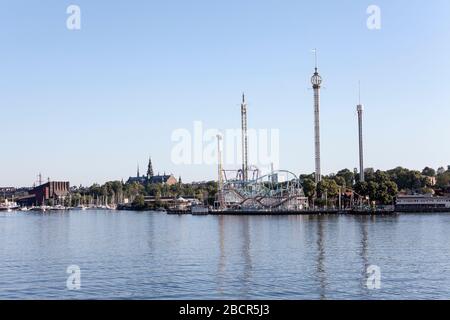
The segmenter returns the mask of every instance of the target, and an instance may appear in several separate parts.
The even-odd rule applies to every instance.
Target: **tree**
[[[372,168],[366,168],[365,171],[365,180],[369,180],[373,179],[373,178],[375,174],[375,170]],[[359,174],[358,175],[359,177]]]
[[[443,173],[438,175],[437,178],[436,185],[440,188],[448,188],[446,187],[450,186],[450,171],[447,171]]]
[[[327,197],[332,198],[336,197],[339,193],[339,187],[336,182],[337,181],[327,178],[322,179],[317,185],[317,191],[318,197],[323,197],[326,193]]]
[[[143,195],[137,195],[134,200],[132,204],[135,209],[141,210],[145,208],[145,199]]]
[[[338,177],[339,177],[343,178],[345,182],[345,186],[351,188],[353,185],[355,179],[355,175],[354,172],[353,172],[348,169],[342,169],[344,170],[340,170],[336,175]]]
[[[309,198],[309,200],[312,200],[316,192],[316,184],[314,180],[309,178],[308,178],[304,180],[303,181],[302,185],[305,196]]]
[[[391,180],[395,182],[400,190],[410,190],[415,191],[424,188],[427,184],[427,178],[422,175],[420,171],[412,171],[401,167],[397,167],[397,168],[390,170],[387,172]]]
[[[343,187],[349,186],[349,187],[353,186],[351,185],[352,184],[348,185],[344,177],[340,176],[337,176],[337,175],[333,177],[333,179],[336,183],[338,186]]]
[[[436,170],[433,169],[428,167],[425,167],[422,172],[422,175],[429,177],[435,177],[436,175]]]
[[[197,199],[203,203],[204,199],[204,194],[201,190],[197,190],[195,195],[196,199]]]
[[[367,181],[363,182],[360,181],[355,184],[354,189],[356,193],[361,195],[364,196],[368,196],[369,194],[369,190]]]
[[[313,173],[311,174],[300,174],[299,177],[301,181],[303,181],[307,179],[309,179],[315,181],[315,174]]]
[[[144,185],[143,187],[140,183],[134,182],[130,184],[127,184],[126,187],[126,193],[129,197],[134,198],[139,194],[143,194],[144,192]]]
[[[382,204],[391,204],[394,200],[398,193],[398,189],[397,185],[394,181],[390,180],[390,176],[385,172],[377,170],[370,179],[363,182],[358,182],[355,186],[355,191],[359,194],[363,196],[368,196],[372,201],[376,201]]]

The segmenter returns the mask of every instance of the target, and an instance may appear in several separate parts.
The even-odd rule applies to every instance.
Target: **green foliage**
[[[423,188],[427,185],[427,178],[420,173],[422,172],[409,170],[401,167],[396,168],[388,171],[387,172],[392,181],[394,181],[397,185],[399,190],[410,190],[414,191],[419,190]]]
[[[146,206],[144,196],[142,195],[137,195],[134,200],[132,204],[134,208],[140,210],[145,209]]]
[[[436,181],[437,187],[442,188],[446,188],[450,186],[450,170],[445,171],[447,172],[442,173],[437,176],[437,183]]]
[[[366,176],[366,182],[358,182],[354,187],[355,192],[363,196],[368,196],[371,201],[376,201],[380,203],[385,205],[392,204],[394,200],[398,193],[398,188],[395,182],[392,181],[387,173],[382,171],[377,170],[374,174],[369,176],[368,180]]]
[[[302,183],[303,189],[305,196],[309,198],[311,201],[316,193],[316,184],[313,178],[307,177],[309,178],[304,179]]]
[[[440,167],[437,172],[433,168],[425,167],[422,172],[398,167],[388,171],[375,171],[371,169],[365,169],[365,182],[354,182],[359,180],[358,175],[348,169],[341,170],[336,174],[325,176],[321,182],[316,185],[314,174],[300,174],[304,195],[311,201],[314,200],[316,205],[325,204],[323,197],[327,195],[329,203],[336,203],[340,189],[344,192],[347,188],[355,190],[359,194],[381,204],[391,204],[400,190],[422,193],[433,193],[434,190],[430,188],[428,181],[430,177],[436,176],[437,182],[437,188],[446,188],[450,186],[450,171]],[[116,199],[121,199],[125,198],[134,199],[133,206],[145,208],[144,196],[156,197],[155,206],[163,205],[158,199],[168,197],[194,197],[213,206],[218,189],[218,183],[214,181],[196,184],[186,184],[178,183],[171,186],[163,184],[149,184],[143,185],[137,182],[131,183],[125,183],[118,181],[111,181],[102,185],[96,184],[86,188],[81,187],[72,193],[71,205],[87,204],[94,200],[106,197]]]
[[[325,195],[329,198],[334,198],[338,196],[339,192],[339,187],[335,180],[328,178],[323,178],[317,185],[317,194],[319,198],[325,196]]]
[[[433,169],[428,167],[425,167],[422,172],[422,175],[429,177],[435,177],[436,175],[436,170]]]
[[[337,181],[336,181],[339,185],[344,186],[351,188],[355,179],[355,174],[351,171],[348,169],[342,169],[344,170],[340,170],[336,175],[337,178],[339,178],[343,179],[344,184],[342,184],[342,180],[340,180],[341,184]]]

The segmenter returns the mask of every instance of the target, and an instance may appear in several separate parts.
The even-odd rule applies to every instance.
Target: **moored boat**
[[[0,204],[0,211],[2,211],[11,212],[19,209],[20,208],[17,204],[16,202],[12,201],[5,200],[5,202]]]

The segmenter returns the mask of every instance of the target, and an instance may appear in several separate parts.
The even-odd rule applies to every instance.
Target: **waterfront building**
[[[50,201],[54,201],[56,203],[60,203],[66,199],[70,192],[70,182],[49,181],[28,191],[28,195],[21,196],[17,201],[21,206],[34,206],[32,205],[40,206],[44,205]]]
[[[4,187],[0,188],[0,198],[7,199],[18,198],[27,195],[30,189],[31,188],[27,188],[21,187],[23,188],[7,187]]]
[[[0,195],[6,194],[10,194],[15,192],[16,190],[16,188],[12,187],[0,187]]]
[[[435,197],[430,194],[428,195],[413,195],[397,196],[396,203],[395,207],[397,211],[412,211],[416,212],[434,210],[438,211],[442,210],[443,211],[450,210],[450,197]]]

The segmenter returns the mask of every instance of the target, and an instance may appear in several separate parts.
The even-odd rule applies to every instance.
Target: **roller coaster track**
[[[302,189],[302,185],[300,180],[296,175],[291,172],[283,170],[274,171],[270,174],[259,177],[260,170],[256,169],[253,174],[253,179],[249,181],[243,181],[241,178],[242,173],[238,170],[235,179],[228,180],[227,173],[236,171],[229,170],[222,171],[226,181],[223,190],[225,194],[225,198],[228,198],[228,202],[241,207],[250,204],[265,209],[275,209],[280,208],[287,203],[293,200],[297,200],[303,196]],[[282,180],[280,183],[280,177]]]

